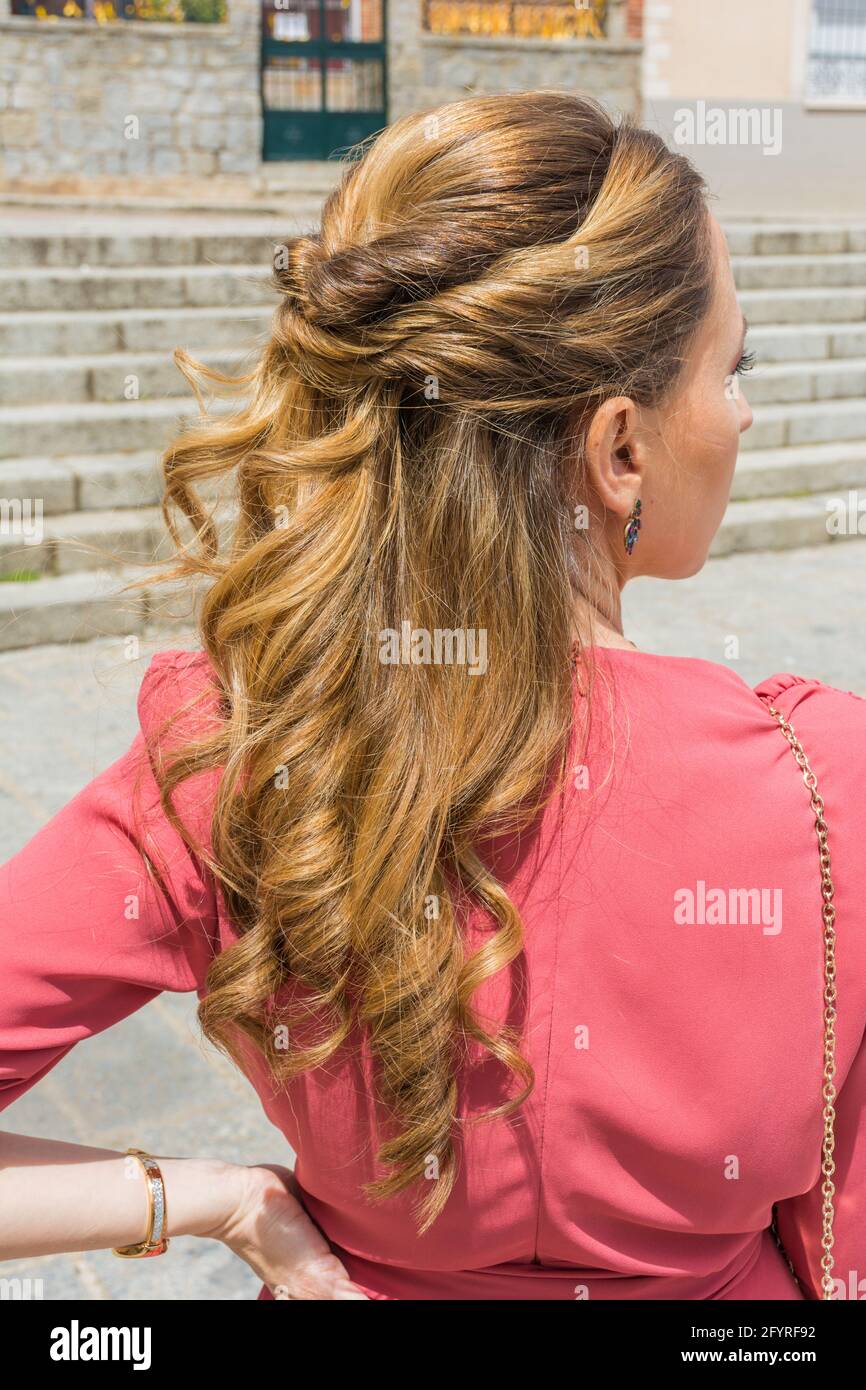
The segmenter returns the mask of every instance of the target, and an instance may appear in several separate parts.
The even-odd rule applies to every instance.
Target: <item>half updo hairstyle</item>
[[[478,985],[516,960],[523,946],[520,916],[478,849],[484,838],[532,823],[554,769],[562,769],[573,727],[571,654],[574,603],[598,564],[591,528],[575,528],[575,508],[586,500],[582,442],[594,408],[615,394],[654,406],[673,389],[710,302],[712,263],[704,183],[690,163],[656,136],[570,92],[543,90],[467,98],[390,124],[349,166],[325,205],[319,230],[276,247],[274,280],[279,299],[269,339],[252,373],[233,381],[179,358],[193,378],[239,392],[239,405],[187,428],[165,453],[165,511],[178,551],[170,576],[205,583],[200,636],[224,694],[220,728],[173,751],[159,772],[163,805],[174,818],[174,792],[193,773],[220,769],[208,858],[240,936],[212,962],[199,1015],[204,1034],[235,1058],[241,1034],[265,1057],[277,1085],[329,1061],[357,1027],[369,1041],[385,1132],[371,1200],[414,1188],[420,1230],[435,1221],[454,1183],[459,1067],[470,1043],[496,1058],[519,1089],[487,1117],[514,1111],[534,1083],[515,1033],[487,1028],[472,1009]],[[482,675],[456,663],[382,664],[377,635],[406,621],[415,629],[486,630],[488,666]],[[467,953],[457,904],[462,894],[488,914],[492,928],[478,951]],[[301,1003],[286,1018],[290,1047],[275,1046],[273,1000],[289,982],[302,987]],[[231,485],[235,511],[227,531],[204,498],[221,479]],[[430,1154],[438,1158],[438,1182],[420,1182]]]

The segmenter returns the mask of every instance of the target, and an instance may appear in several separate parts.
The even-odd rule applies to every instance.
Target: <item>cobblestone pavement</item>
[[[193,998],[165,994],[118,1026],[74,1049],[45,1079],[5,1113],[4,1124],[16,1131],[123,1149],[132,1144],[163,1154],[207,1154],[243,1162],[291,1160],[282,1137],[267,1121],[254,1094],[240,1075],[196,1036]],[[740,555],[712,561],[698,577],[682,583],[639,580],[625,593],[625,631],[644,650],[696,656],[730,665],[751,685],[778,670],[816,676],[866,696],[866,544],[855,541],[808,550]],[[160,648],[193,645],[174,634],[143,644],[138,661],[127,661],[121,639],[0,655],[0,725],[4,754],[0,768],[0,861],[9,857],[68,799],[127,747],[135,731],[135,694],[150,653]],[[244,1265],[215,1243],[184,1240],[159,1261],[121,1262],[104,1252],[16,1262],[0,1267],[3,1276],[43,1278],[45,1299],[251,1299],[259,1285]]]

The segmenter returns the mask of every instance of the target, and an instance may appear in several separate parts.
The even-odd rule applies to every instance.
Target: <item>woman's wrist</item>
[[[243,1204],[249,1186],[248,1169],[243,1166],[216,1159],[190,1158],[162,1158],[158,1158],[165,1185],[167,1216],[167,1233],[169,1237],[186,1235],[222,1240],[232,1226],[238,1210]]]
[[[148,1229],[149,1188],[140,1164],[120,1151],[94,1148],[3,1132],[0,1136],[0,1260],[75,1251],[120,1248],[143,1241]],[[163,1176],[166,1205],[166,1236],[197,1235],[222,1239],[222,1231],[230,1229],[250,1187],[246,1167],[214,1159],[164,1157],[151,1149]],[[142,1147],[139,1135],[130,1137]]]
[[[188,1235],[219,1240],[240,1257],[277,1297],[304,1299],[366,1299],[365,1293],[354,1284],[323,1232],[309,1215],[292,1171],[278,1164],[240,1165],[216,1159],[164,1157],[153,1151],[165,1188],[166,1236]],[[122,1248],[141,1243],[147,1234],[150,1197],[141,1164],[125,1153],[0,1132],[0,1260],[91,1250]]]

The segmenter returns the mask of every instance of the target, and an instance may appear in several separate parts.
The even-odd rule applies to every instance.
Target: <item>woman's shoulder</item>
[[[861,781],[866,759],[866,699],[855,692],[837,687],[818,678],[786,673],[777,673],[760,682],[753,690],[770,712],[775,710],[787,720],[804,748],[807,758],[811,758],[813,749],[817,757],[831,758],[835,765],[853,776],[855,784],[862,794]]]
[[[158,652],[151,658],[140,683],[137,704],[143,754],[160,786],[166,769],[177,754],[185,762],[183,750],[214,733],[225,720],[221,687],[214,668],[206,652],[167,649]],[[210,821],[220,779],[219,767],[213,766],[192,771],[179,782],[171,796],[175,811],[197,844],[209,847],[211,830]]]
[[[759,682],[754,688],[754,692],[764,703],[771,703],[777,708],[784,706],[791,709],[809,704],[815,707],[817,702],[821,705],[822,711],[831,705],[841,711],[849,711],[853,718],[863,718],[866,713],[866,698],[853,691],[843,689],[827,682],[818,677],[807,676],[785,672],[772,675]]]
[[[602,649],[602,665],[613,689],[619,688],[620,701],[632,715],[638,712],[649,722],[657,722],[691,741],[699,733],[711,739],[714,732],[731,744],[739,741],[754,728],[772,727],[768,707],[778,710],[800,732],[822,751],[845,753],[858,764],[866,755],[866,698],[811,675],[778,672],[766,677],[753,687],[733,666],[696,657],[669,656],[622,649]]]
[[[141,691],[147,694],[167,682],[203,685],[216,679],[211,660],[207,652],[201,649],[192,650],[169,648],[156,651],[151,657],[141,682]]]
[[[829,702],[851,709],[856,717],[861,717],[866,710],[866,698],[854,692],[843,689],[814,676],[782,672],[770,675],[754,686],[749,685],[735,666],[698,657],[658,654],[636,649],[593,648],[593,654],[600,655],[610,671],[626,671],[647,685],[662,685],[673,694],[677,689],[687,698],[693,698],[697,692],[713,690],[752,702],[757,696],[761,701],[796,705],[809,701]]]
[[[219,715],[221,700],[220,684],[208,654],[202,650],[164,649],[152,656],[140,683],[137,702],[139,722],[146,741],[151,748],[171,730],[172,737],[191,738],[206,732]]]

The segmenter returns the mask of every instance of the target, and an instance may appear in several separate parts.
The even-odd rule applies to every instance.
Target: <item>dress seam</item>
[[[532,1259],[534,1263],[541,1263],[539,1256],[539,1244],[543,1201],[545,1140],[550,1088],[550,1075],[552,1044],[559,976],[558,965],[561,930],[561,899],[557,896],[556,938],[553,955],[553,975],[549,1016],[548,1037],[545,1065],[543,1096],[541,1111],[541,1127],[539,1140],[538,1181],[536,1208],[536,1221]],[[573,705],[579,688],[576,672],[572,667],[571,677]],[[573,762],[574,751],[573,742],[576,735],[576,720],[569,746],[569,763]],[[565,815],[567,799],[563,798],[562,811]]]
[[[538,1184],[536,1207],[536,1224],[533,1245],[533,1261],[539,1263],[539,1244],[543,1197],[543,1170],[547,1113],[548,1109],[550,1070],[553,1032],[558,984],[558,959],[561,922],[558,910],[556,938],[553,963],[553,978],[549,1019],[548,1039],[545,1066],[543,1097],[541,1115],[541,1129],[539,1141]]]

